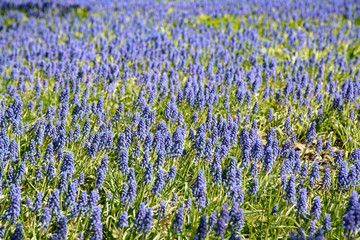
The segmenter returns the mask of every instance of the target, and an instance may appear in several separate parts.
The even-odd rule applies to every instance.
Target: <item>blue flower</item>
[[[295,175],[292,174],[289,178],[286,188],[286,196],[285,194],[286,201],[290,203],[290,204],[294,204],[296,199],[295,196],[296,191],[295,186],[296,184]]]
[[[42,225],[42,227],[46,230],[48,228],[51,218],[50,208],[49,207],[45,207],[42,215],[40,221]]]
[[[37,210],[39,212],[42,206],[42,204],[43,192],[39,192],[36,194],[36,198],[34,203],[35,205],[35,207]]]
[[[311,144],[316,137],[316,123],[314,120],[311,125],[308,128],[306,135],[306,142],[307,144]]]
[[[5,226],[1,226],[0,229],[0,238],[2,238],[3,239],[5,235]]]
[[[175,218],[174,220],[172,229],[174,229],[178,235],[180,229],[181,230],[182,230],[184,218],[183,205],[181,205],[177,212],[176,216],[175,214]]]
[[[167,181],[168,181],[172,182],[175,178],[176,174],[176,167],[175,165],[171,167],[166,175],[166,177]]]
[[[54,212],[55,216],[61,216],[60,205],[60,200],[59,195],[60,193],[58,189],[55,189],[52,194],[49,198],[48,200],[47,207],[51,210],[49,211]]]
[[[146,165],[144,174],[143,179],[143,183],[146,184],[151,183],[151,181],[153,177],[153,164],[154,163],[150,162]]]
[[[278,206],[278,204],[275,204],[271,212],[271,215],[273,215],[277,216]]]
[[[319,196],[315,197],[314,200],[313,205],[310,211],[310,213],[314,218],[318,220],[320,218],[321,212],[321,200]]]
[[[350,112],[349,118],[353,121],[357,120],[356,119],[354,114],[354,110],[352,109]]]
[[[296,208],[297,208],[298,212],[298,216],[301,216],[305,218],[307,213],[307,193],[306,188],[301,188],[303,189],[300,189],[299,195]]]
[[[353,152],[352,152],[350,156],[349,161],[354,162],[358,161],[359,159],[360,161],[360,148],[355,148]]]
[[[191,118],[192,123],[196,123],[196,122],[198,118],[198,112],[195,111]]]
[[[104,182],[105,182],[106,174],[106,173],[103,169],[99,169],[101,170],[97,171],[96,180],[95,186],[93,187],[98,188],[101,190]]]
[[[231,224],[231,228],[233,232],[238,232],[243,228],[244,224],[244,213],[243,209],[240,209],[238,204],[236,203],[235,202],[231,210],[230,215]]]
[[[41,181],[43,177],[41,167],[39,166],[36,171],[35,173],[35,177],[34,175],[35,178],[35,181]]]
[[[203,208],[205,207],[206,197],[206,179],[202,170],[200,170],[192,188],[192,192],[195,199],[195,203],[198,208]]]
[[[78,190],[78,180],[76,179],[74,179],[72,183],[70,185],[67,193],[65,198],[66,206],[71,205],[69,206],[73,206],[75,203]]]
[[[226,228],[226,224],[225,220],[221,217],[219,217],[216,223],[215,228],[216,236],[221,237],[219,238],[223,238],[223,236],[225,233]]]
[[[355,235],[358,231],[360,227],[360,205],[358,199],[358,193],[354,190],[351,195],[345,212],[343,216],[342,224],[344,231],[345,236],[350,237]]]
[[[254,114],[256,114],[257,113],[259,109],[259,105],[258,101],[256,101],[253,107],[252,112]]]
[[[177,193],[174,193],[172,197],[171,202],[173,203],[173,207],[174,205],[175,207],[178,202],[177,197]]]
[[[336,156],[334,160],[334,162],[337,166],[341,166],[340,165],[343,161],[343,154],[341,150],[339,150],[336,154]]]
[[[52,236],[51,239],[56,240],[66,240],[67,238],[67,217],[61,217],[59,221],[59,225],[57,227],[55,232]]]
[[[15,224],[17,219],[20,215],[21,205],[21,192],[20,187],[14,184],[11,184],[10,189],[9,197],[10,201],[10,205],[9,206],[6,210],[3,217],[8,221],[10,221],[12,220]]]
[[[10,240],[22,240],[23,236],[23,226],[20,222],[18,225],[17,223],[15,230],[13,234],[11,235]]]
[[[97,190],[92,190],[89,196],[88,203],[89,206],[92,211],[97,205],[100,197],[99,194],[98,190],[96,189]]]
[[[160,196],[160,194],[159,194],[162,190],[165,184],[164,176],[163,171],[162,169],[159,169],[158,174],[156,178],[153,186],[151,191],[152,193],[158,195],[156,196]]]
[[[258,190],[258,186],[259,182],[257,177],[253,177],[252,182],[249,189],[249,194],[250,194],[254,196],[256,195]]]
[[[206,238],[207,232],[207,216],[204,214],[203,216],[202,214],[199,225],[197,229],[197,233],[194,237],[195,240],[202,240]]]
[[[264,172],[268,173],[269,174],[270,174],[272,167],[274,163],[274,159],[272,151],[272,149],[273,148],[270,147],[266,148],[265,152],[264,163]]]
[[[81,212],[81,214],[85,214],[88,210],[89,208],[88,199],[88,195],[86,191],[82,191],[77,203],[76,204],[73,208],[71,213],[74,218],[76,218],[79,212]]]
[[[346,189],[348,186],[348,173],[347,162],[345,161],[343,161],[337,177],[338,182],[337,184],[340,189],[341,187],[341,190]]]
[[[316,182],[319,178],[320,179],[319,165],[318,161],[315,161],[311,170],[310,177],[309,182],[310,180],[310,185],[312,188],[315,184],[315,180]]]
[[[209,218],[208,223],[208,230],[210,233],[215,225],[217,218],[217,214],[216,212],[212,212]]]
[[[273,110],[274,109],[270,108],[268,114],[268,121],[271,122],[273,121]]]
[[[315,220],[311,220],[313,221],[310,221],[310,223],[308,231],[308,235],[309,237],[313,237],[314,233],[315,235],[316,228],[316,224]]]
[[[323,148],[322,139],[320,136],[317,141],[316,146],[315,148],[317,153],[320,155],[321,155],[322,149]]]
[[[327,191],[330,187],[331,183],[331,170],[330,168],[326,168],[324,174],[322,184],[322,185]]]
[[[338,110],[340,112],[342,112],[343,108],[343,102],[342,97],[339,91],[338,90],[335,94],[333,101],[333,103],[332,108]]]
[[[117,227],[127,227],[128,225],[128,213],[129,212],[126,211],[122,212],[117,223]]]
[[[125,147],[120,153],[118,163],[118,168],[122,173],[123,175],[127,174],[129,170],[128,163],[128,155],[127,150]]]
[[[91,214],[91,218],[89,223],[88,230],[93,230],[93,232],[90,238],[92,240],[99,240],[103,239],[102,230],[103,232],[103,226],[101,222],[101,209],[99,206],[95,206],[97,207],[94,207]]]
[[[355,188],[358,183],[359,175],[358,177],[358,172],[355,166],[353,166],[355,165],[351,166],[349,171],[348,173],[348,177],[347,181],[348,185],[354,188]]]
[[[148,164],[150,160],[149,159],[149,153],[150,155],[149,151],[145,151],[145,152],[142,159],[140,163],[141,168],[145,168]]]
[[[81,172],[78,179],[78,183],[80,184],[84,184],[84,172]]]
[[[160,203],[156,216],[158,220],[160,220],[164,218],[165,217],[166,203],[162,200]]]
[[[330,214],[325,214],[325,217],[323,223],[323,229],[326,231],[330,231],[332,229],[331,226],[331,218]]]
[[[291,118],[287,117],[284,125],[284,129],[285,135],[286,133],[289,137],[290,136],[292,131],[291,128],[291,124],[290,119]]]
[[[74,173],[74,156],[72,152],[67,151],[66,153],[65,151],[65,155],[63,161],[63,162],[60,169],[61,172],[65,172],[69,174],[71,177]]]
[[[135,226],[134,227],[138,228],[138,232],[141,233],[142,229],[142,225],[145,217],[146,215],[146,211],[145,204],[142,202],[139,207],[137,212],[135,216],[134,222]]]
[[[58,188],[62,194],[63,193],[66,191],[68,180],[69,178],[70,180],[70,176],[68,179],[68,175],[66,172],[62,172],[60,176],[60,179],[58,184]]]
[[[133,168],[132,167],[129,171],[126,182],[127,182],[128,186],[128,192],[126,194],[128,200],[128,204],[130,204],[134,203],[136,196],[136,187],[137,185],[135,177],[135,172]]]

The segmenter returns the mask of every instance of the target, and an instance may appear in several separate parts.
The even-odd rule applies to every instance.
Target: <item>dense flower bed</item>
[[[360,84],[360,4],[356,1],[244,1],[101,1],[54,1],[17,0],[0,2],[0,237],[6,239],[234,239],[249,238],[332,239],[359,238],[360,220],[359,186],[360,182],[360,112],[359,108]]]

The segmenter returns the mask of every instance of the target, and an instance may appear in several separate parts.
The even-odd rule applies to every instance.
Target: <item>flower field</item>
[[[2,0],[0,4],[0,238],[13,240],[30,239],[197,239],[293,239],[360,239],[360,231],[360,78],[360,2],[356,0],[292,0],[268,1],[264,0],[154,1],[77,0],[69,1],[28,0]]]

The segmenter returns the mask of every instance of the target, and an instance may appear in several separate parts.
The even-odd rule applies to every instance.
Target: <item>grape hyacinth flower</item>
[[[290,203],[290,204],[294,204],[296,199],[295,196],[296,190],[295,188],[296,184],[295,175],[292,174],[289,178],[286,189],[286,196],[285,194],[286,201]]]
[[[7,221],[13,221],[15,224],[17,219],[20,215],[21,207],[21,192],[20,187],[14,184],[11,184],[10,188],[10,192],[9,196],[10,200],[10,204],[9,206],[6,210],[3,216]]]
[[[267,147],[265,151],[264,162],[264,172],[268,173],[269,174],[270,174],[273,164],[274,164],[274,160],[272,148],[269,145],[268,149]]]
[[[119,155],[118,165],[118,169],[121,171],[123,175],[127,174],[129,170],[128,161],[128,155],[127,150],[126,148],[122,150]]]
[[[2,238],[2,240],[5,236],[5,226],[1,226],[0,229],[0,238]]]
[[[126,194],[127,200],[128,200],[128,204],[130,204],[134,203],[136,196],[136,189],[137,185],[135,177],[135,171],[132,167],[130,170],[129,168],[129,173],[126,181],[128,186],[128,190]]]
[[[271,215],[277,216],[278,206],[278,204],[275,204],[271,212]]]
[[[147,235],[150,229],[151,231],[153,219],[153,212],[152,208],[148,208],[146,211],[145,217],[144,218],[142,224],[143,231],[144,231]]]
[[[176,166],[172,166],[169,170],[167,174],[166,173],[166,177],[167,181],[168,181],[172,182],[175,178],[176,174]]]
[[[360,213],[360,205],[358,199],[358,193],[354,190],[351,195],[345,212],[343,216],[342,224],[344,231],[345,236],[350,237],[355,235],[358,231],[360,227],[359,223],[360,221],[360,217],[359,219]]]
[[[160,192],[161,192],[165,184],[164,177],[164,175],[162,170],[161,168],[158,172],[158,174],[155,180],[154,184],[152,188],[151,193],[156,194],[158,196],[160,196]]]
[[[310,177],[309,182],[310,180],[310,185],[312,188],[315,184],[315,180],[316,181],[320,178],[319,165],[318,161],[315,161],[311,170]]]
[[[99,197],[99,193],[97,189],[93,190],[92,190],[89,196],[88,202],[88,206],[89,206],[91,210],[95,209],[99,201],[100,195]]]
[[[154,163],[150,162],[146,165],[145,170],[143,177],[143,182],[144,184],[148,184],[151,183],[153,176],[153,164]]]
[[[126,211],[122,212],[117,223],[117,226],[118,228],[123,227],[127,227],[128,225],[128,213],[129,212]]]
[[[194,237],[195,240],[204,240],[206,238],[207,232],[207,216],[204,214],[203,216],[202,214],[199,225],[197,229],[197,233]]]
[[[322,184],[322,185],[327,191],[330,187],[331,183],[331,170],[330,168],[326,168],[324,174]]]
[[[184,218],[184,214],[183,209],[184,211],[183,203],[178,210],[174,220],[172,230],[173,228],[176,232],[176,234],[179,234],[179,230],[182,230]]]
[[[318,220],[320,218],[321,212],[321,200],[319,196],[315,197],[314,200],[313,205],[310,211],[310,213],[314,218]]]
[[[273,110],[274,109],[270,108],[268,114],[268,121],[271,122],[273,121]]]
[[[42,227],[46,230],[48,227],[51,219],[50,208],[46,207],[45,207],[42,215],[40,221],[42,225]]]
[[[215,226],[215,230],[216,234],[215,235],[221,238],[223,238],[223,236],[225,233],[226,227],[226,223],[224,219],[225,218],[219,217],[217,221]]]
[[[141,229],[142,224],[144,217],[145,219],[146,211],[145,204],[142,202],[139,207],[137,212],[135,216],[134,224],[137,229],[140,234],[142,230]]]
[[[211,232],[214,227],[216,223],[217,218],[217,214],[216,212],[212,212],[209,218],[208,223],[208,231]]]
[[[199,209],[200,211],[200,208],[204,208],[205,207],[206,199],[206,179],[202,170],[200,170],[196,179],[193,186],[192,191],[193,195],[195,199],[195,204]]]
[[[177,202],[178,202],[177,197],[177,193],[174,193],[172,197],[171,201],[173,204],[173,206],[176,206]]]
[[[67,151],[65,154],[62,165],[61,166],[60,170],[61,172],[65,172],[69,174],[71,177],[74,173],[74,156],[72,152]]]
[[[311,220],[313,221],[310,221],[310,223],[308,231],[308,235],[309,237],[313,237],[314,233],[315,235],[316,228],[316,224],[315,220]]]
[[[298,212],[298,216],[301,216],[305,218],[305,217],[307,213],[307,192],[305,188],[302,188],[299,193],[299,195],[296,208],[297,208]]]
[[[162,200],[160,203],[160,204],[158,208],[156,216],[158,220],[160,220],[164,218],[165,216],[166,205],[165,201]]]
[[[91,218],[89,224],[88,230],[93,230],[93,232],[90,238],[92,240],[99,240],[103,239],[102,233],[103,229],[103,226],[101,222],[101,209],[99,206],[95,206],[97,207],[94,207],[91,214]]]
[[[340,166],[340,165],[343,161],[343,154],[341,150],[339,150],[336,154],[336,156],[334,160],[335,165]]]
[[[253,177],[251,186],[250,186],[249,190],[249,194],[253,195],[254,196],[256,195],[258,190],[258,186],[259,182],[257,177]]]
[[[66,240],[67,238],[67,218],[65,217],[61,217],[59,221],[59,225],[58,225],[54,234],[51,238],[51,239],[58,240]]]
[[[306,135],[306,142],[307,144],[311,144],[316,137],[316,123],[314,120],[311,125],[308,128]]]
[[[51,210],[49,211],[54,212],[54,215],[57,216],[61,216],[60,203],[60,199],[59,194],[60,196],[60,191],[57,189],[55,189],[52,194],[49,198],[48,200],[47,207]]]
[[[348,175],[347,162],[345,161],[343,161],[337,177],[338,183],[337,182],[338,187],[342,190],[347,188],[348,186]]]
[[[11,235],[10,240],[19,240],[23,239],[23,225],[20,223],[19,222],[16,226],[14,233]]]
[[[316,149],[316,153],[319,155],[321,155],[322,149],[323,148],[322,143],[322,139],[320,136],[317,141],[315,149]]]
[[[236,203],[235,202],[231,210],[230,214],[230,218],[231,222],[230,225],[233,232],[238,232],[243,228],[244,224],[244,213],[243,209],[240,209],[238,204]]]
[[[326,231],[330,231],[332,229],[331,226],[331,218],[330,214],[325,214],[325,217],[323,223],[323,229]]]

